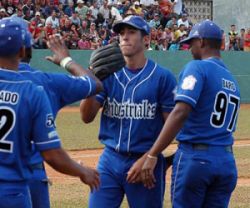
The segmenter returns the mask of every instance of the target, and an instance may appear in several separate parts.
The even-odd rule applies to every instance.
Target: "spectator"
[[[7,14],[5,9],[3,8],[1,8],[0,11],[0,19],[7,17],[8,17],[8,14]]]
[[[221,49],[223,52],[226,48],[226,38],[224,30],[222,30],[222,40]]]
[[[84,6],[84,1],[82,0],[77,0],[77,7],[75,9],[76,13],[77,11],[81,20],[82,20],[86,18],[86,15],[89,9],[85,4]]]
[[[171,14],[177,18],[179,18],[182,12],[182,7],[183,5],[182,0],[169,0],[173,5],[173,14]]]
[[[65,8],[64,13],[69,17],[71,17],[73,12],[74,12],[74,2],[71,0],[70,0],[68,6]]]
[[[29,12],[29,14],[32,18],[35,14],[35,8],[33,4],[32,5],[32,0],[27,0],[26,4],[24,4],[22,8],[24,16],[27,12],[28,10]]]
[[[158,28],[160,25],[160,17],[158,13],[156,13],[155,12],[154,17],[151,21],[150,19],[149,25],[152,29],[152,26],[154,28]]]
[[[161,51],[167,51],[168,49],[168,47],[169,43],[167,39],[162,39],[160,40],[159,49]]]
[[[57,14],[55,10],[53,10],[51,14],[51,16],[49,16],[46,20],[45,24],[47,25],[48,22],[51,22],[52,24],[52,28],[55,28],[60,26],[58,16],[57,18]]]
[[[31,21],[36,23],[36,25],[40,24],[44,25],[45,21],[45,20],[41,18],[41,14],[38,10],[35,14],[35,15],[31,20]]]
[[[87,27],[87,21],[85,20],[84,19],[81,23],[81,27],[79,27],[79,31],[81,35],[87,32],[88,28]]]
[[[100,8],[99,11],[103,16],[106,21],[109,21],[110,15],[110,11],[108,7],[108,1],[106,0],[104,0],[103,4],[104,3]]]
[[[7,4],[5,6],[6,14],[7,12],[8,16],[11,16],[16,13],[16,6],[15,6],[13,1],[11,0],[7,0]]]
[[[23,13],[22,9],[17,9],[15,14],[12,15],[12,17],[16,17],[23,18]]]
[[[44,26],[44,31],[45,39],[48,40],[49,36],[53,34],[53,32],[52,23],[50,22],[49,21],[45,27]]]
[[[243,51],[244,49],[244,44],[245,34],[245,30],[243,27],[240,31],[240,35],[238,43],[238,47],[240,51]]]
[[[98,38],[99,40],[99,35],[96,29],[96,26],[94,22],[93,21],[90,25],[90,27],[88,33],[90,38],[93,39],[95,40],[93,41],[97,41]]]
[[[72,14],[72,16],[68,18],[71,20],[72,24],[76,25],[77,27],[80,26],[81,22],[81,21],[79,17],[78,12],[74,11]]]
[[[89,40],[89,37],[88,39],[86,34],[82,34],[81,38],[78,42],[78,48],[82,50],[90,50],[91,46],[91,44]]]
[[[166,27],[171,28],[172,28],[174,24],[177,24],[177,20],[175,16],[174,16],[167,22]]]
[[[57,14],[59,12],[58,7],[53,4],[49,1],[48,2],[46,6],[45,5],[44,13],[44,17],[47,18],[52,15],[52,14],[54,10]]]
[[[187,29],[189,27],[189,23],[188,16],[186,13],[183,13],[181,16],[181,17],[177,22],[178,27],[180,27],[181,24],[184,24]]]
[[[98,12],[99,14],[99,10],[97,6],[97,1],[94,1],[92,5],[91,5],[89,9],[91,10],[91,13],[94,19],[98,18],[97,17]]]
[[[173,35],[172,34],[171,28],[166,27],[162,35],[162,39],[167,40],[168,44],[171,44]]]
[[[233,23],[231,26],[231,29],[228,34],[229,36],[229,50],[233,50],[237,51],[239,50],[238,45],[238,41],[239,37],[238,36],[238,32],[236,31],[236,27]]]
[[[148,7],[149,7],[154,4],[154,0],[140,0],[140,6],[141,4],[143,8]]]
[[[29,22],[30,22],[33,17],[32,17],[30,12],[32,11],[30,10],[26,10],[26,12],[24,14],[23,19]]]
[[[32,33],[33,41],[33,47],[37,49],[42,49],[47,48],[46,43],[45,35],[44,30],[44,28],[42,24],[38,24],[38,26],[36,27],[33,22],[33,26],[35,26],[35,27]]]
[[[132,7],[137,15],[140,15],[142,13],[142,9],[140,5],[139,1],[135,1],[133,6]]]
[[[63,37],[65,38],[67,38],[65,37],[69,35],[71,31],[71,27],[72,23],[71,23],[70,19],[66,18],[68,19],[65,19],[65,23],[62,27],[61,25],[61,32]]]
[[[122,20],[122,16],[121,16],[119,11],[116,7],[116,5],[112,2],[111,1],[108,3],[108,7],[110,11],[110,20],[109,22],[111,26],[114,22],[120,21]]]
[[[124,4],[123,4],[119,1],[117,4],[117,8],[121,16],[123,17],[125,12],[124,8]]]
[[[182,23],[179,27],[178,31],[177,29],[175,36],[176,34],[176,39],[180,38],[180,39],[185,35],[187,35],[187,32],[185,30],[185,25],[183,24]]]
[[[246,33],[245,36],[244,41],[245,39],[244,44],[244,51],[246,52],[250,52],[250,28],[248,28]]]

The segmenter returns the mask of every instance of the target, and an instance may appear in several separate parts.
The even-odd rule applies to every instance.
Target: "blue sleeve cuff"
[[[183,94],[177,94],[175,98],[175,102],[181,101],[182,102],[186,103],[190,105],[194,108],[196,105],[197,104],[196,100],[193,99],[193,98]]]
[[[96,81],[92,78],[88,76],[86,76],[84,77],[88,80],[90,88],[89,87],[89,91],[87,95],[87,96],[91,96],[95,94],[96,92]]]

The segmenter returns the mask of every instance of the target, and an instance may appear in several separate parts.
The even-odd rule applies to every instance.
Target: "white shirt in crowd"
[[[174,13],[178,14],[179,16],[181,14],[182,10],[182,0],[174,0],[175,4],[173,9]]]
[[[140,4],[146,6],[154,5],[155,1],[153,0],[140,0]]]

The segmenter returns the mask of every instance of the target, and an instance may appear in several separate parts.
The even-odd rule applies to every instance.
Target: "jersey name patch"
[[[197,79],[192,75],[190,75],[188,76],[183,79],[183,84],[182,82],[181,88],[184,90],[193,90],[195,85],[197,81]]]
[[[17,104],[19,98],[19,94],[17,93],[3,90],[1,91],[0,92],[0,103],[6,103],[14,105]]]
[[[124,118],[129,119],[154,119],[155,117],[157,104],[155,103],[151,103],[150,104],[148,100],[142,100],[142,102],[140,103],[131,103],[130,100],[127,101],[122,103],[117,102],[114,98],[112,101],[108,97],[106,104],[105,102],[104,111],[104,115],[115,118],[124,119]]]
[[[234,92],[236,91],[236,87],[234,82],[231,81],[226,79],[222,79],[222,86],[223,88],[231,91]]]

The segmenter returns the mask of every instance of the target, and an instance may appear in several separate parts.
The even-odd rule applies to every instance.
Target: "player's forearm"
[[[93,74],[90,70],[86,70],[84,69],[78,64],[74,62],[73,62],[67,66],[67,71],[73,75],[76,76],[88,76],[95,80],[96,84],[96,93],[97,93],[103,90],[103,86],[101,81],[93,75]]]
[[[53,150],[49,150],[41,152],[42,155],[45,161],[53,168],[59,172],[69,175],[79,177],[83,174],[84,170],[84,168],[79,164],[71,159],[67,153],[62,149],[51,149]]]
[[[101,106],[99,102],[96,101],[95,96],[93,96],[81,101],[80,106],[80,110],[81,118],[84,123],[88,123],[92,122],[95,118]]]
[[[187,118],[190,111],[188,110],[184,110],[181,105],[180,109],[178,105],[177,103],[177,105],[174,109],[170,114],[168,118],[165,123],[163,128],[155,143],[149,152],[150,155],[155,156],[156,156],[162,152],[173,140],[182,127],[184,123]],[[191,111],[191,106],[190,109]]]

